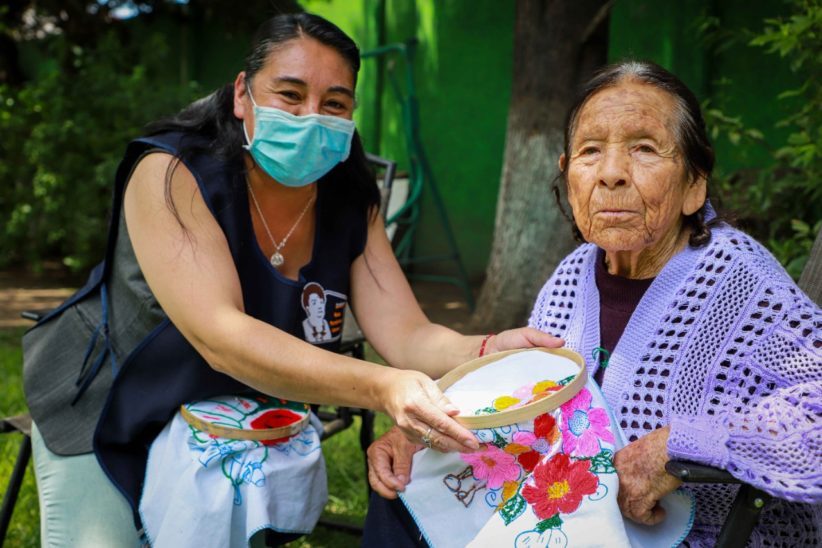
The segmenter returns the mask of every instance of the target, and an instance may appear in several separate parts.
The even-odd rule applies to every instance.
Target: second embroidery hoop
[[[277,440],[293,436],[302,431],[309,422],[310,408],[307,404],[282,400],[266,397],[265,406],[261,406],[262,412],[280,409],[287,409],[296,416],[291,423],[269,428],[239,428],[222,423],[219,419],[196,409],[197,403],[181,405],[179,410],[184,420],[191,426],[207,434],[232,440],[265,441]]]
[[[437,381],[439,388],[444,391],[468,374],[481,368],[515,354],[536,351],[551,354],[565,358],[573,362],[580,369],[574,378],[560,389],[541,399],[513,409],[505,409],[492,414],[482,415],[457,415],[454,419],[467,428],[474,430],[498,427],[531,420],[540,415],[554,410],[574,397],[584,386],[587,380],[587,372],[584,360],[580,354],[565,348],[552,349],[540,347],[536,348],[520,349],[500,352],[474,359],[459,366],[449,372]]]

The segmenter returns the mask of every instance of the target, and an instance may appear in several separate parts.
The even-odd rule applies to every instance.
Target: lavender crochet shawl
[[[822,312],[799,290],[775,259],[763,247],[742,232],[725,226],[714,229],[711,243],[699,249],[687,248],[671,259],[643,296],[611,357],[601,389],[630,441],[670,423],[669,453],[671,458],[695,461],[729,470],[733,475],[778,497],[768,504],[750,541],[753,546],[822,546],[822,418]],[[591,376],[597,371],[591,352],[599,345],[599,297],[593,274],[597,247],[586,243],[567,256],[544,286],[533,309],[529,325],[564,338],[567,346],[586,356]],[[705,485],[690,487],[697,504],[694,528],[686,541],[690,546],[712,546],[737,490],[733,486]]]

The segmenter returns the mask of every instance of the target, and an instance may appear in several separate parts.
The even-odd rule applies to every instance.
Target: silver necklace
[[[273,267],[278,267],[284,264],[285,260],[280,250],[285,246],[288,239],[296,228],[306,213],[313,202],[315,197],[313,194],[293,225],[279,244],[275,241],[261,210],[260,206],[255,195],[252,187],[249,181],[247,181],[249,192],[264,228],[275,249],[269,260]]]

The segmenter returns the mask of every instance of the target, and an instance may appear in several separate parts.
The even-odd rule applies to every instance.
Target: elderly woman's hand
[[[473,434],[453,419],[459,413],[459,409],[449,401],[439,388],[436,383],[423,373],[405,370],[389,370],[391,375],[382,393],[382,407],[410,442],[425,444],[434,449],[445,452],[453,451],[472,452],[479,448],[479,444]]]
[[[371,486],[379,495],[387,499],[395,499],[398,491],[403,491],[410,480],[411,467],[413,454],[420,450],[423,446],[411,443],[396,426],[394,427],[372,444],[367,451],[368,461],[368,479]]]
[[[486,343],[484,354],[489,354],[502,351],[524,348],[542,347],[557,348],[564,345],[564,341],[560,338],[551,335],[530,327],[526,327],[503,331],[489,338]]]
[[[665,471],[665,464],[669,459],[667,451],[667,442],[670,428],[666,426],[650,433],[624,447],[615,454],[614,461],[619,480],[618,504],[624,516],[636,522],[647,525],[655,525],[665,518],[665,510],[657,503],[660,499],[680,486],[682,482]]]

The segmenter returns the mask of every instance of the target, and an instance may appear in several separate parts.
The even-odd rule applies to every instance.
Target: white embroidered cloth
[[[677,545],[689,531],[693,513],[691,498],[683,493],[672,493],[662,502],[668,513],[664,524],[654,527],[637,526],[623,519],[617,504],[618,479],[613,464],[613,453],[625,444],[596,384],[590,380],[577,395],[557,409],[526,422],[473,432],[484,446],[480,453],[462,454],[422,450],[414,456],[411,480],[401,498],[432,547],[492,546],[539,547],[616,546],[653,547]],[[523,405],[559,389],[580,371],[570,359],[534,350],[507,356],[463,377],[444,392],[466,414],[487,414]]]
[[[178,411],[153,443],[149,453],[144,490],[140,504],[140,514],[147,537],[154,548],[215,546],[226,547],[245,547],[253,534],[265,527],[281,532],[308,533],[313,529],[327,500],[326,470],[321,450],[316,417],[297,435],[280,442],[234,440],[208,435],[189,425]],[[246,429],[275,426],[270,418],[274,411],[254,398],[228,396],[186,405],[189,410],[197,408],[200,417],[211,414],[220,418],[222,424]]]

